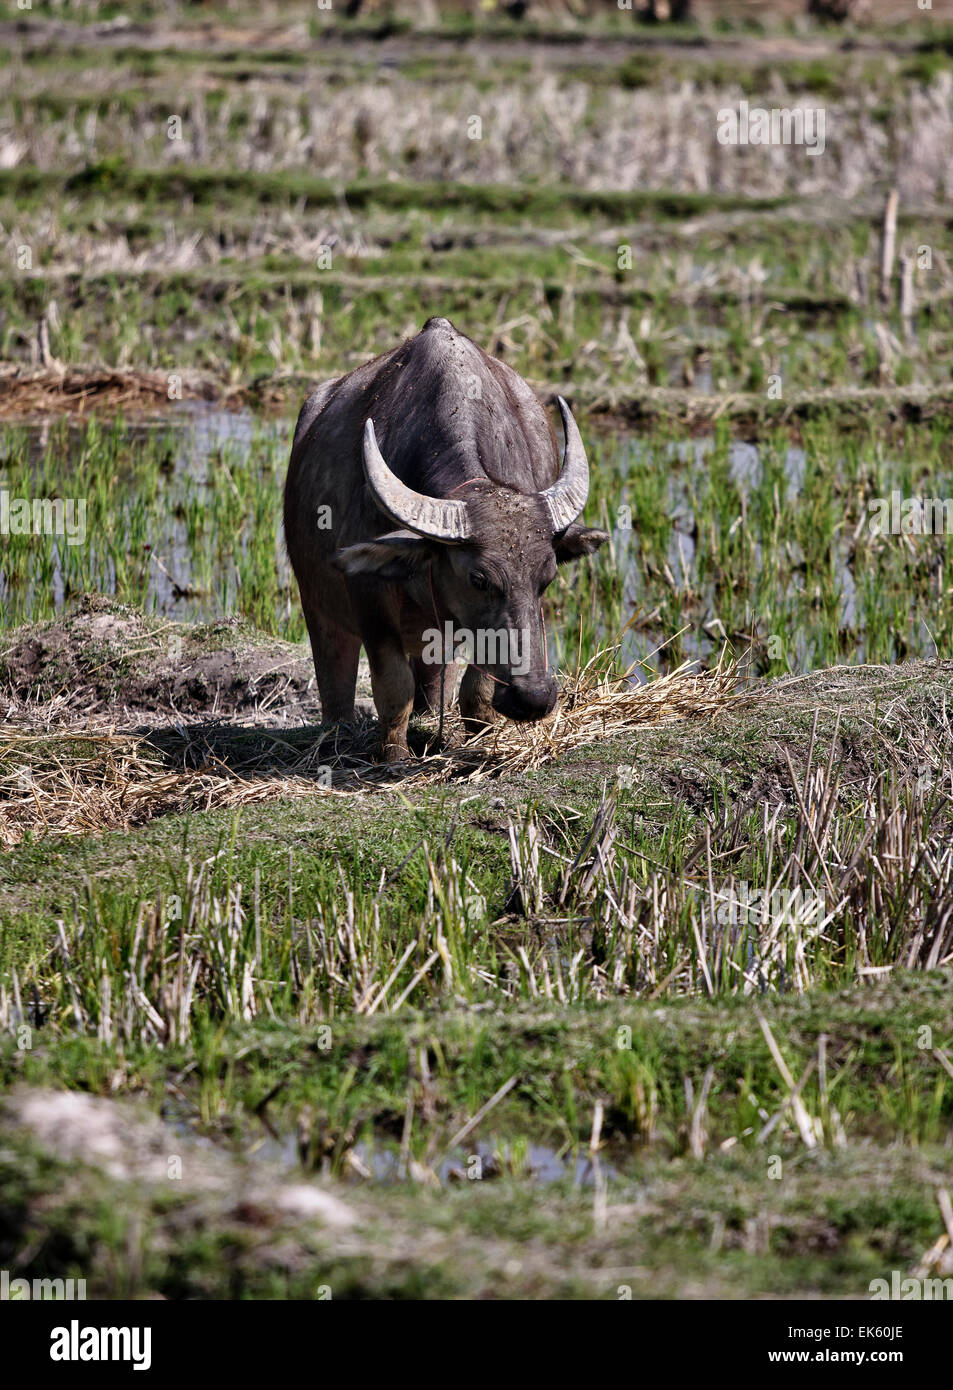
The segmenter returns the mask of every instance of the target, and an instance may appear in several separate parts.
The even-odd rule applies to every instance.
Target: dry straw
[[[376,728],[371,722],[326,738],[304,752],[287,730],[251,729],[225,724],[177,727],[169,732],[128,733],[108,724],[72,721],[67,706],[9,703],[0,733],[0,845],[11,847],[27,835],[93,833],[142,823],[162,814],[236,806],[280,797],[342,795],[463,780],[472,783],[543,766],[580,747],[596,745],[640,727],[713,716],[752,694],[738,692],[736,665],[724,661],[711,671],[696,673],[687,665],[641,684],[607,674],[596,657],[584,670],[567,678],[554,718],[537,725],[500,724],[465,742],[457,728],[448,747],[391,766],[375,762]]]
[[[169,376],[163,373],[105,368],[95,369],[56,366],[33,369],[8,364],[0,368],[0,419],[26,419],[54,414],[81,415],[93,409],[115,411],[120,409],[140,412],[155,410],[169,405]],[[220,393],[209,383],[191,372],[182,383],[182,396],[207,399]]]

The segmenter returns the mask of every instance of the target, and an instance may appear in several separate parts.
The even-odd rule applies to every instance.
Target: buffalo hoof
[[[406,742],[401,743],[393,742],[384,744],[381,749],[380,762],[387,764],[397,764],[409,758],[410,754]]]

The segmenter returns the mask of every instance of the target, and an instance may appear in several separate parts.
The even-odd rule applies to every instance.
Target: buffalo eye
[[[487,591],[490,587],[490,582],[485,574],[479,570],[470,571],[470,582],[474,588],[480,591]]]

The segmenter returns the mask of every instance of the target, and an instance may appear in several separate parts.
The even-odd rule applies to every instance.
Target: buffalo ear
[[[409,531],[399,530],[339,550],[332,556],[332,563],[349,577],[366,576],[389,581],[405,581],[434,558],[435,548],[433,543]]]
[[[586,527],[573,523],[553,539],[557,563],[561,564],[592,553],[609,540],[609,534],[604,530]]]

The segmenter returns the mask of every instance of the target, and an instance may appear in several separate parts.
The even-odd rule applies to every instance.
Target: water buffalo
[[[285,536],[309,631],[324,720],[352,719],[360,648],[367,651],[386,762],[407,756],[406,730],[412,708],[439,708],[446,658],[454,680],[461,659],[470,661],[460,685],[459,703],[467,728],[479,727],[500,714],[515,720],[538,720],[553,711],[558,693],[548,662],[541,599],[559,564],[592,552],[609,538],[605,532],[576,524],[590,488],[588,462],[578,429],[566,403],[559,399],[565,438],[563,462],[545,410],[516,371],[488,355],[444,318],[431,318],[414,338],[342,377],[324,384],[307,399],[298,418],[284,495]],[[435,639],[453,633],[450,645]]]

